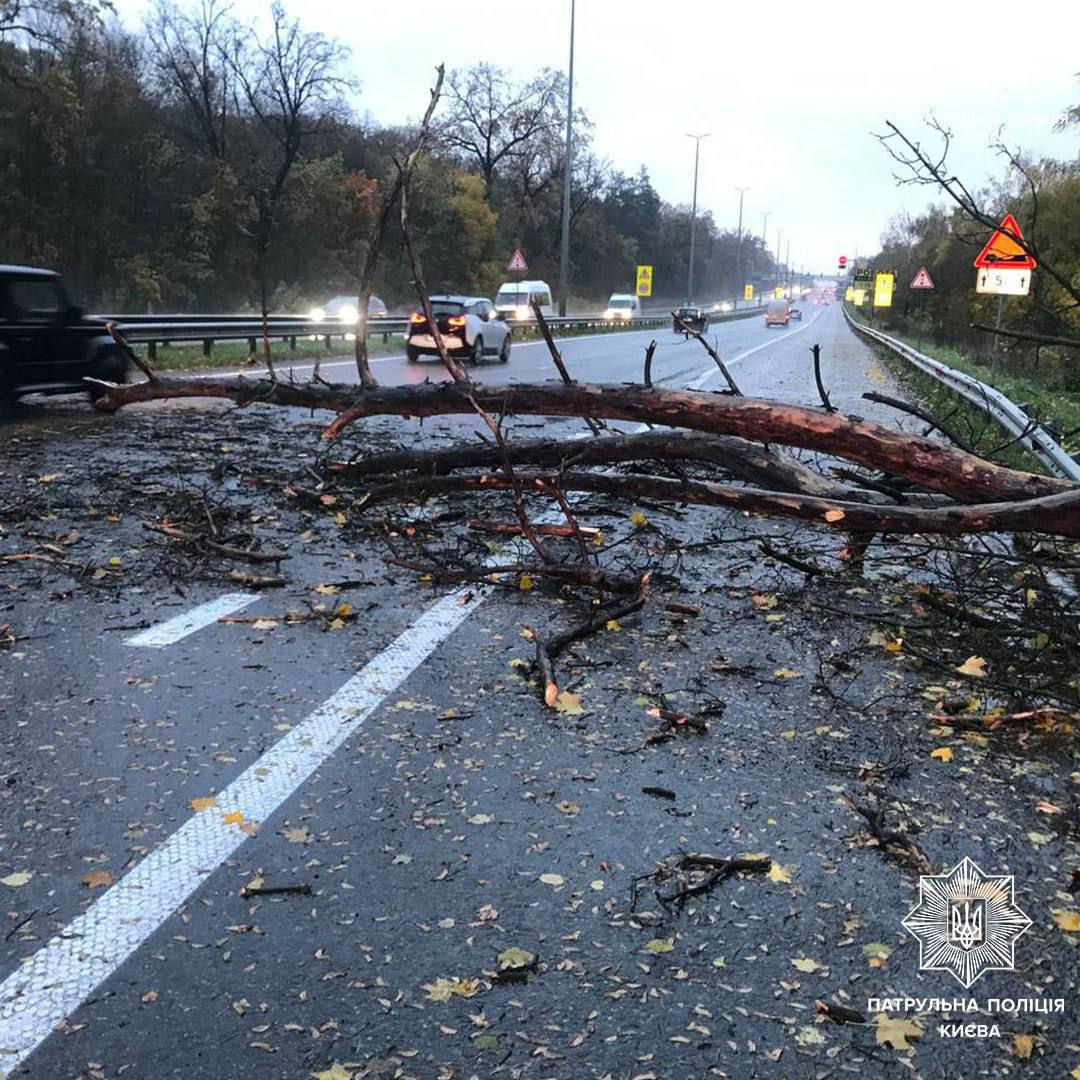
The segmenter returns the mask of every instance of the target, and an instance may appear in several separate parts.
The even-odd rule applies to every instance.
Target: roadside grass
[[[214,342],[210,357],[203,354],[201,342],[194,342],[189,345],[157,345],[155,361],[148,359],[148,346],[144,344],[134,346],[137,354],[155,370],[186,371],[212,370],[238,366],[262,367],[262,342],[258,338],[255,353],[250,352],[247,341]],[[323,338],[297,337],[295,349],[289,347],[289,339],[271,338],[271,358],[281,364],[299,360],[329,360],[352,356],[353,342],[342,338],[332,339],[328,350]],[[622,333],[653,329],[659,332],[669,327],[670,319],[659,316],[664,321],[658,326],[628,326],[614,323],[579,327],[552,328],[553,336],[561,338],[611,333]],[[405,348],[405,334],[399,333],[382,334],[377,332],[369,335],[369,357],[402,354]],[[540,340],[542,336],[536,326],[514,326],[512,341],[519,342]],[[723,315],[717,322],[753,317],[760,314],[755,308]]]
[[[1000,370],[1008,361],[1006,355],[996,371],[991,371],[990,365],[953,347],[932,343],[914,334],[890,328],[882,331],[922,353],[991,385],[1021,406],[1033,418],[1063,434],[1063,447],[1071,454],[1080,450],[1080,393],[1047,387],[1028,374]],[[965,430],[980,452],[995,451],[988,456],[1014,467],[1044,473],[1044,466],[1018,445],[1010,445],[1011,436],[988,418],[975,406],[911,365],[887,348],[868,341],[904,385],[937,416],[943,417],[956,409],[955,417],[962,418]],[[869,326],[868,322],[852,311],[848,309],[857,324]]]

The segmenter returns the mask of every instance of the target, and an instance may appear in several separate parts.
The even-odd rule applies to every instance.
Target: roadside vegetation
[[[947,199],[945,205],[931,205],[920,215],[899,214],[888,223],[879,253],[869,262],[877,270],[892,270],[898,276],[893,308],[874,312],[874,326],[953,366],[995,386],[1057,432],[1066,448],[1079,449],[1080,423],[1080,154],[1071,160],[1030,160],[999,139],[993,145],[1007,167],[1001,180],[975,192],[951,173],[946,162],[951,135],[943,126],[930,122],[934,149],[924,149],[918,140],[892,127],[882,141],[898,167],[899,182],[927,186]],[[1000,334],[995,334],[999,297],[976,294],[974,260],[1005,213],[1013,213],[1023,232],[1024,246],[1038,261],[1028,296],[1003,298]],[[935,289],[920,293],[906,287],[922,265],[929,270]],[[1066,133],[1080,132],[1080,105],[1065,110],[1059,128]],[[867,310],[852,309],[855,315],[865,322]]]
[[[340,293],[355,294],[382,200],[416,137],[415,128],[384,126],[362,111],[363,62],[334,40],[307,31],[278,5],[259,32],[238,20],[220,0],[180,6],[164,1],[153,8],[140,32],[129,32],[88,0],[34,0],[0,8],[0,217],[5,223],[5,259],[62,270],[83,305],[104,312],[249,310],[303,311]],[[494,294],[515,245],[529,257],[529,277],[557,281],[564,150],[565,75],[546,68],[519,82],[492,64],[447,71],[443,95],[410,187],[410,218],[430,290]],[[631,288],[636,262],[654,265],[657,297],[675,296],[684,278],[690,207],[665,204],[643,167],[633,176],[617,171],[591,148],[589,117],[580,111],[575,119],[571,288],[573,295],[598,299]],[[734,233],[719,229],[708,211],[698,212],[695,274],[703,299],[734,295]],[[415,302],[411,269],[394,213],[372,287],[394,310]],[[751,280],[773,265],[758,239],[743,235],[742,268]],[[434,73],[418,71],[416,101],[421,102]]]

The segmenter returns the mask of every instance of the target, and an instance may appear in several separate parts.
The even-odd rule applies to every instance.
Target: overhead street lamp
[[[562,317],[566,315],[568,280],[570,217],[571,205],[572,135],[575,1],[571,0],[570,42],[564,173],[564,183],[560,251],[559,286],[559,312]]]
[[[750,189],[747,187],[735,187],[740,196],[735,261],[735,284],[736,288],[735,307],[737,307],[739,295],[742,289],[740,268],[741,260],[741,240],[743,213],[743,201],[745,192]]]
[[[687,306],[692,303],[695,238],[697,196],[700,141],[712,133],[705,133],[700,135],[689,134],[686,136],[695,140],[695,154],[694,177],[692,211],[690,225],[690,234],[688,280],[686,299]]]

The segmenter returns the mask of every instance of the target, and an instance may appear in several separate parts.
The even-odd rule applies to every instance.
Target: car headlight
[[[522,305],[515,308],[515,317],[518,319],[527,319],[530,315],[530,310],[528,306]]]
[[[308,316],[309,320],[313,322],[322,322],[325,318],[325,311],[320,307],[314,307],[309,311]]]
[[[728,312],[732,310],[732,306],[731,302],[722,302],[719,306],[719,310],[722,312]]]
[[[340,309],[338,317],[340,321],[350,324],[355,324],[358,320],[359,315],[358,308],[354,305],[345,305]]]
[[[612,309],[607,309],[603,314],[603,318],[607,320],[614,319],[616,312]]]

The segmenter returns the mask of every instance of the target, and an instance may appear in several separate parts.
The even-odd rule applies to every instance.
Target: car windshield
[[[437,300],[431,300],[432,313],[436,315],[455,315],[462,314],[464,308],[463,304],[457,302]]]
[[[616,309],[629,309],[633,307],[633,301],[628,298],[619,298],[613,297],[609,302],[609,307]]]
[[[15,309],[24,314],[55,314],[63,310],[65,303],[64,295],[58,281],[52,278],[27,278],[9,280],[8,292],[11,303]]]
[[[518,290],[505,289],[499,291],[496,297],[496,303],[502,305],[524,305],[528,304],[530,299],[528,290],[524,289]]]

